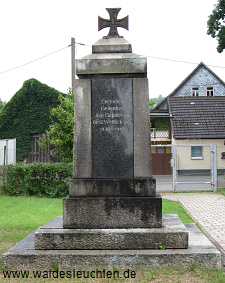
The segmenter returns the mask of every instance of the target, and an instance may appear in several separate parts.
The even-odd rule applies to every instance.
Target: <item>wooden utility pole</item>
[[[75,38],[72,37],[71,40],[71,60],[72,76],[72,89],[74,93],[75,91],[75,78],[76,74],[75,65]]]

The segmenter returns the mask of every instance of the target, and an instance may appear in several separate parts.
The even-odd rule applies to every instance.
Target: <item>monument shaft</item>
[[[160,195],[156,196],[155,181],[152,177],[151,168],[151,151],[148,84],[147,75],[147,59],[132,53],[131,45],[124,38],[104,38],[93,45],[93,53],[76,61],[78,79],[76,80],[75,99],[74,155],[74,164],[73,177],[70,181],[69,196],[64,198],[63,227],[68,228],[135,228],[160,228],[162,224],[162,204]]]

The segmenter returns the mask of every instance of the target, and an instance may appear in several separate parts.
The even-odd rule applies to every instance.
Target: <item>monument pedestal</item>
[[[156,190],[155,192],[156,186],[155,179],[151,177],[147,178],[119,179],[93,179],[89,178],[85,179],[81,179],[73,178],[75,179],[70,179],[69,184],[69,196],[72,197],[123,197],[127,196],[134,197],[154,197],[156,194]]]
[[[155,179],[151,178],[115,179],[93,179],[70,179],[69,196],[63,199],[63,228],[69,228],[84,229],[89,228],[93,229],[120,228],[162,228],[162,200],[160,195],[155,193]]]
[[[85,229],[88,228],[95,229],[118,228],[162,228],[162,200],[159,195],[156,197],[93,197],[77,198],[69,196],[63,199],[63,228],[70,228]]]

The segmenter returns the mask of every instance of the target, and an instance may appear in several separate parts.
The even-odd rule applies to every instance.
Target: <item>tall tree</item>
[[[40,145],[43,149],[47,146],[48,140],[55,148],[50,152],[53,156],[58,152],[61,158],[66,162],[71,162],[73,159],[73,143],[74,121],[74,95],[71,89],[66,95],[59,94],[59,98],[60,104],[56,107],[51,109],[50,113],[53,119],[48,131],[46,131],[47,135],[47,140],[45,137],[41,139]]]
[[[217,50],[220,54],[225,48],[225,25],[224,27],[225,19],[225,0],[218,0],[217,4],[216,4],[212,13],[209,17],[209,19],[207,22],[207,28],[208,26],[207,34],[212,36],[212,37],[217,39],[218,43]]]
[[[150,109],[153,109],[155,106],[156,105],[161,102],[164,98],[161,94],[156,98],[151,98],[149,101],[149,105]]]
[[[152,98],[150,99],[149,100],[149,108],[152,109],[153,109],[156,103]]]

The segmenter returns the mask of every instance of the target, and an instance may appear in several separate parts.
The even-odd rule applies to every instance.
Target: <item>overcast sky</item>
[[[123,0],[38,0],[0,0],[0,8],[1,12],[0,23],[1,40],[0,53],[0,99],[8,102],[12,97],[22,86],[24,81],[33,78],[62,92],[66,92],[71,85],[71,49],[70,45],[72,36],[78,42],[87,46],[77,46],[76,58],[81,57],[91,53],[91,45],[108,33],[108,28],[98,32],[98,15],[104,18],[109,18],[106,8],[122,7],[118,19],[129,15],[129,31],[119,28],[119,34],[123,36],[132,44],[133,52],[142,55],[148,56],[149,96],[154,97],[161,95],[166,96],[174,90],[201,61],[211,68],[221,79],[225,81],[225,53],[219,54],[216,49],[217,44],[216,40],[207,35],[207,20],[218,0],[141,0],[137,1]],[[40,60],[35,60],[56,51],[57,52]],[[32,61],[35,62],[16,68]],[[210,65],[224,67],[222,68],[214,67]],[[190,62],[183,63],[175,61]]]

